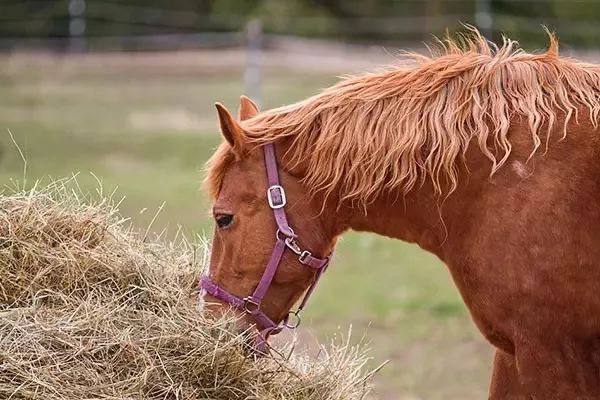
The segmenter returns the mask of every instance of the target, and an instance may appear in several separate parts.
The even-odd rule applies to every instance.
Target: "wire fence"
[[[321,69],[342,64],[350,70],[351,60],[375,59],[389,48],[400,47],[412,47],[431,40],[433,36],[464,29],[464,24],[476,25],[487,38],[498,41],[503,33],[524,42],[523,38],[530,38],[542,48],[548,42],[542,24],[558,33],[563,49],[571,44],[586,48],[600,48],[600,15],[593,15],[596,11],[600,13],[600,0],[570,0],[569,7],[583,9],[586,18],[576,20],[566,14],[551,13],[547,10],[554,0],[527,0],[532,9],[523,13],[521,0],[503,0],[505,7],[501,12],[493,8],[493,0],[402,0],[415,6],[409,12],[377,17],[358,17],[328,18],[312,15],[296,15],[278,18],[253,17],[243,14],[214,14],[178,7],[166,7],[150,6],[140,0],[85,0],[0,0],[0,50],[42,49],[77,53],[103,51],[113,52],[234,48],[239,56],[230,61],[242,69],[246,93],[260,103],[265,65],[274,59],[287,65],[302,65],[303,70],[317,64]],[[379,45],[378,51],[371,52],[366,45],[356,51],[347,42]],[[321,42],[298,40],[297,37],[318,38]],[[322,42],[323,39],[333,39],[336,44]]]
[[[195,10],[176,7],[126,3],[122,0],[0,0],[0,49],[37,48],[78,51],[91,50],[165,50],[212,47],[246,46],[248,25],[254,18],[240,14],[208,14]],[[574,20],[570,15],[559,16],[548,11],[554,0],[527,0],[533,9],[525,10],[520,0],[503,0],[504,11],[493,10],[493,0],[450,0],[440,1],[402,0],[417,5],[411,8],[411,13],[391,16],[334,18],[310,15],[297,15],[263,19],[264,35],[260,45],[269,46],[271,35],[294,35],[333,39],[345,41],[401,44],[428,41],[433,36],[462,29],[464,24],[471,24],[479,27],[489,38],[498,39],[503,32],[515,37],[524,36],[540,42],[545,41],[542,24],[555,31],[566,41],[585,47],[598,47],[600,42],[600,27],[597,23],[600,11],[599,0],[570,0],[569,7],[584,10],[576,14],[586,18]]]

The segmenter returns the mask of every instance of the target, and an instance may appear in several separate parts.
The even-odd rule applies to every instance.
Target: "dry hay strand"
[[[259,359],[248,358],[242,335],[234,333],[232,317],[215,321],[206,319],[198,312],[196,287],[207,253],[204,244],[179,240],[175,243],[166,243],[158,239],[148,240],[132,230],[118,214],[112,200],[100,197],[93,201],[73,190],[71,182],[58,181],[47,187],[0,196],[0,399],[80,400],[85,399],[305,399],[324,400],[365,398],[369,389],[369,375],[363,371],[367,358],[361,350],[347,344],[321,351],[316,360],[290,351]]]

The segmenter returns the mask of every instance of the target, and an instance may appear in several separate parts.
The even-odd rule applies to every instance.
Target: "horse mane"
[[[307,167],[303,182],[311,190],[329,195],[335,191],[341,200],[365,204],[385,192],[398,191],[407,192],[429,179],[438,194],[449,194],[457,188],[458,160],[463,159],[470,142],[475,139],[483,154],[491,161],[491,175],[504,165],[511,152],[511,142],[508,134],[512,121],[519,115],[527,122],[532,138],[532,155],[536,153],[544,141],[546,146],[558,119],[557,113],[564,113],[563,138],[566,134],[567,123],[582,109],[588,109],[591,122],[597,127],[600,114],[600,66],[559,57],[557,39],[549,33],[549,46],[546,52],[534,54],[524,52],[515,41],[505,38],[499,47],[487,41],[474,29],[471,36],[456,40],[441,40],[441,54],[428,56],[409,54],[415,65],[348,77],[317,95],[295,104],[267,111],[241,123],[248,143],[259,145],[287,137],[293,141],[288,156],[294,166],[301,163]],[[208,183],[212,194],[216,194],[226,166],[233,158],[222,148],[209,163]]]

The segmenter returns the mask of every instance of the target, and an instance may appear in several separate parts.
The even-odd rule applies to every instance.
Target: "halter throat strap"
[[[321,259],[312,255],[310,251],[303,249],[299,244],[295,232],[289,225],[285,211],[287,201],[285,191],[280,182],[274,144],[270,143],[263,146],[264,155],[268,181],[267,198],[268,203],[273,212],[277,227],[274,247],[264,272],[252,295],[242,298],[230,293],[211,280],[209,276],[202,276],[200,280],[200,287],[212,296],[228,304],[234,308],[241,310],[251,315],[255,320],[260,333],[260,339],[264,345],[268,336],[280,332],[285,327],[292,329],[296,328],[300,322],[300,312],[304,309],[320,278],[330,262],[331,255]],[[298,260],[301,265],[317,270],[315,278],[305,293],[297,309],[289,312],[287,316],[279,323],[272,320],[261,308],[262,302],[271,284],[280,264],[286,249],[298,256]],[[295,320],[292,324],[288,321],[293,314]]]

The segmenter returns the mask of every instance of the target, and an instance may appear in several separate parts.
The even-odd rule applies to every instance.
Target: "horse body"
[[[600,212],[600,169],[597,140],[600,130],[588,125],[586,129],[572,129],[564,140],[551,144],[546,154],[536,154],[527,162],[529,145],[520,145],[518,135],[525,136],[526,130],[518,126],[511,132],[514,148],[506,167],[490,178],[474,153],[470,157],[470,173],[453,197],[444,203],[441,216],[446,222],[447,236],[437,253],[448,265],[461,292],[480,327],[492,342],[495,336],[512,339],[512,347],[494,343],[511,354],[517,337],[526,336],[518,332],[519,327],[528,332],[537,330],[544,338],[554,334],[594,335],[600,332],[600,300],[597,296],[600,286]]]
[[[257,285],[270,251],[268,237],[276,231],[264,206],[265,170],[257,145],[275,143],[283,188],[288,189],[289,219],[301,238],[322,257],[334,247],[337,236],[349,229],[368,231],[415,243],[438,256],[447,266],[477,326],[497,350],[490,390],[491,399],[600,399],[600,67],[559,59],[555,41],[544,55],[512,53],[510,42],[494,53],[479,40],[480,52],[450,49],[449,54],[412,70],[350,79],[316,97],[293,106],[265,113],[239,123],[220,110],[222,130],[227,141],[210,163],[209,184],[219,210],[240,214],[239,226],[217,234],[210,275],[214,281],[243,297]],[[275,320],[283,318],[292,304],[316,278],[296,266],[293,259],[285,259],[266,298],[265,311]],[[239,248],[251,248],[252,259],[240,262]],[[251,177],[253,184],[240,191],[240,182]],[[259,241],[247,237],[250,230]]]
[[[529,130],[518,122],[509,130],[513,149],[505,167],[490,178],[486,160],[476,148],[469,149],[466,156],[467,164],[461,168],[458,188],[442,203],[428,184],[404,196],[386,196],[372,205],[350,225],[354,229],[371,231],[418,244],[445,261],[477,326],[488,340],[498,348],[491,399],[518,398],[533,393],[540,399],[600,398],[600,226],[600,130],[589,123],[570,122],[564,139],[551,144],[545,154],[537,154],[528,160],[531,150]],[[581,109],[581,120],[586,121],[586,111]],[[513,392],[506,392],[511,385]]]
[[[518,368],[521,381],[536,398],[584,399],[600,398],[600,335],[600,222],[600,167],[598,163],[600,130],[582,119],[580,124],[570,123],[565,140],[550,144],[547,153],[534,156],[528,163],[517,159],[492,179],[483,192],[472,200],[477,226],[462,234],[466,238],[461,247],[455,248],[448,264],[477,324],[488,340],[507,354],[516,355],[516,361],[508,364]],[[526,154],[526,146],[520,150]]]

